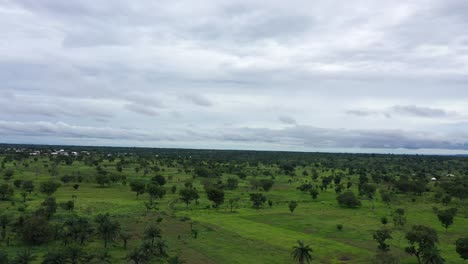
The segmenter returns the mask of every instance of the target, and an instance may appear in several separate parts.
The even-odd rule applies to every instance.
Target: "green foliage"
[[[390,249],[390,245],[386,243],[386,240],[392,239],[391,232],[392,231],[386,228],[382,228],[380,229],[375,231],[373,235],[373,239],[377,241],[378,245],[378,250],[382,251],[383,252],[388,252]]]
[[[298,205],[299,204],[295,201],[290,201],[288,204],[289,209],[292,214],[296,208]]]
[[[258,209],[262,207],[263,205],[267,200],[267,198],[261,193],[251,193],[250,195],[250,199],[252,203],[253,207],[253,208]]]
[[[40,191],[45,194],[49,196],[55,193],[57,190],[61,185],[61,184],[55,181],[47,181],[42,183],[41,183],[40,187]]]
[[[107,214],[100,214],[96,216],[95,221],[97,224],[97,231],[98,233],[101,237],[104,242],[104,247],[107,248],[109,242],[113,241],[118,235],[120,230],[120,224],[116,221],[111,219],[109,215]]]
[[[218,208],[220,205],[224,203],[224,191],[220,189],[214,188],[210,188],[206,190],[206,192],[208,199],[214,203],[213,206],[214,208]]]
[[[50,225],[46,218],[39,216],[31,216],[25,220],[21,228],[21,233],[23,241],[27,244],[32,245],[40,245],[45,243],[49,241],[53,236],[53,229]]]
[[[468,238],[461,238],[456,241],[456,251],[460,256],[461,258],[465,260],[468,259]]]
[[[136,196],[138,200],[139,195],[144,194],[146,189],[146,186],[144,182],[140,181],[132,181],[130,184],[131,191],[136,193]]]
[[[436,214],[437,214],[438,219],[441,223],[443,227],[447,230],[449,226],[450,226],[453,224],[454,218],[457,212],[457,208],[451,208],[449,209],[441,210],[437,210]]]
[[[6,200],[10,198],[14,193],[14,190],[9,184],[5,183],[0,185],[0,200]]]
[[[436,264],[444,262],[440,256],[439,251],[437,248],[438,238],[436,231],[432,228],[420,225],[414,225],[411,230],[406,233],[405,237],[409,241],[410,245],[404,249],[408,254],[416,256],[418,263],[432,263]]]
[[[353,192],[349,191],[346,192],[337,196],[337,200],[339,205],[343,207],[352,208],[356,208],[361,206],[361,202],[356,196]]]

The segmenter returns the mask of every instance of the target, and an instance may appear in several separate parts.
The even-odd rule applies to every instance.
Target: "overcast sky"
[[[305,1],[197,0],[189,1],[157,0],[140,1],[60,0],[0,0],[0,142],[15,143],[101,145],[163,147],[343,151],[409,153],[468,153],[468,0],[359,1]]]

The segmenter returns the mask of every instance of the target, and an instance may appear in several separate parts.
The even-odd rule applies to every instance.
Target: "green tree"
[[[293,213],[296,208],[298,205],[299,204],[295,201],[290,201],[288,205],[290,212]]]
[[[158,226],[154,225],[151,225],[147,227],[144,232],[145,238],[146,239],[150,240],[152,246],[153,246],[156,239],[162,237],[161,234],[161,230]]]
[[[432,228],[420,225],[412,226],[412,229],[406,233],[406,238],[409,242],[410,246],[406,247],[405,250],[408,254],[416,256],[417,260],[419,264],[426,263],[436,264],[443,263],[443,259],[441,258],[438,250],[436,245],[438,242],[438,237],[436,231]]]
[[[2,228],[0,236],[3,239],[1,240],[5,240],[7,233],[7,227],[10,222],[10,217],[6,214],[2,214],[4,215],[0,215],[0,227]]]
[[[21,233],[23,241],[27,244],[32,245],[39,245],[43,244],[47,242],[52,238],[54,233],[52,228],[46,218],[39,216],[33,216],[26,219],[22,225],[21,229]]]
[[[119,234],[120,228],[120,224],[116,221],[112,220],[108,214],[98,214],[100,215],[96,216],[95,222],[97,223],[97,231],[99,235],[100,235],[104,242],[104,247],[107,248],[109,242],[113,241],[117,236]]]
[[[312,188],[310,191],[310,194],[313,200],[316,200],[317,196],[318,198],[319,192],[316,188]]]
[[[31,194],[35,187],[32,181],[28,180],[24,181],[23,180],[22,189],[30,194]]]
[[[110,177],[106,174],[98,173],[95,177],[95,179],[96,183],[100,185],[100,187],[103,187],[110,184],[111,182]]]
[[[386,228],[382,228],[380,229],[375,231],[373,235],[373,239],[377,241],[378,245],[378,250],[382,251],[383,252],[388,252],[390,249],[390,245],[386,243],[387,240],[392,239],[391,232],[392,231]]]
[[[199,195],[197,190],[190,185],[185,188],[180,190],[179,193],[179,197],[186,205],[187,208],[191,202],[195,200],[199,199]]]
[[[129,183],[131,184],[130,185],[131,191],[135,192],[136,194],[137,200],[139,196],[140,195],[144,193],[145,193],[146,187],[145,183],[141,181],[133,181]]]
[[[297,241],[297,245],[293,247],[293,250],[291,254],[295,262],[299,263],[300,264],[311,263],[312,259],[312,258],[311,254],[313,250],[312,249],[309,245],[305,245],[303,241]]]
[[[457,212],[457,208],[449,208],[451,209],[441,210],[437,210],[436,214],[437,214],[438,219],[441,223],[443,227],[447,230],[448,230],[448,227],[452,225],[454,220],[454,218]]]
[[[45,194],[49,196],[50,196],[55,193],[60,186],[61,184],[57,182],[53,181],[48,181],[41,183],[40,187],[40,191]]]
[[[0,185],[0,200],[6,200],[10,198],[14,193],[14,189],[8,184],[4,183],[5,184]]]
[[[461,238],[456,241],[456,251],[460,256],[461,258],[465,260],[468,259],[468,238]]]
[[[356,208],[360,206],[361,206],[361,204],[360,200],[356,197],[354,193],[350,191],[348,191],[346,192],[341,194],[337,196],[337,200],[339,205],[344,207],[351,208]]]
[[[210,188],[206,190],[206,191],[208,198],[208,200],[212,201],[214,203],[213,207],[216,208],[217,208],[222,204],[224,203],[224,192],[222,189],[214,188]]]
[[[274,181],[269,179],[261,179],[259,182],[259,183],[263,190],[267,192],[270,191],[274,184]]]
[[[148,194],[150,198],[150,203],[151,205],[154,203],[154,199],[159,199],[163,198],[166,192],[163,186],[153,183],[151,183],[146,186],[146,191]]]
[[[406,220],[405,211],[403,208],[399,208],[395,210],[392,215],[393,222],[395,227],[399,227],[401,228],[406,224]]]
[[[267,198],[261,193],[251,193],[250,195],[250,199],[253,205],[253,208],[258,209],[262,207],[263,205],[267,200]]]

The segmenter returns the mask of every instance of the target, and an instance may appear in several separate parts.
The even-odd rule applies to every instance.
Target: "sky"
[[[314,1],[188,0],[175,1],[163,0],[132,1],[124,0],[0,0],[0,143],[15,143],[235,149],[441,154],[468,153],[468,4],[467,0],[357,1],[318,0]]]

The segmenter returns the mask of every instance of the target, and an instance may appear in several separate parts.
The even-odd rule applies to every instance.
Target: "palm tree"
[[[305,245],[303,241],[297,241],[298,244],[297,245],[293,247],[293,250],[291,254],[294,260],[298,263],[300,264],[311,263],[312,259],[311,254],[309,254],[313,251],[310,245]]]

